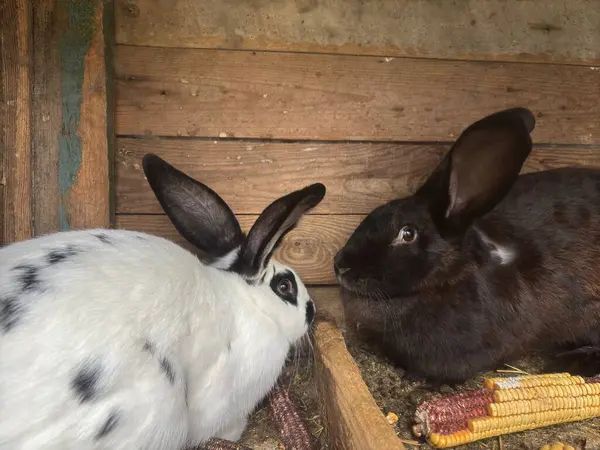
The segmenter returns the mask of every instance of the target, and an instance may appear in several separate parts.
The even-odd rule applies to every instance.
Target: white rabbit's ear
[[[241,246],[244,241],[244,235],[235,216],[229,207],[221,197],[207,186],[193,179],[154,154],[146,154],[143,159],[143,168],[148,181],[160,204],[178,231],[184,238],[211,258],[221,258],[228,255]]]
[[[231,269],[250,279],[258,276],[266,266],[270,258],[280,242],[287,233],[293,229],[304,214],[321,202],[327,190],[323,184],[316,183],[291,193],[275,201],[264,210],[251,229],[236,262]]]

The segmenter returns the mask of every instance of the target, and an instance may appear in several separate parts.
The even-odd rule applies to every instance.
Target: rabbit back
[[[203,327],[197,337],[203,347],[194,349],[203,356],[205,367],[210,367],[220,356],[219,339],[226,345],[227,325],[211,320],[220,314],[218,304],[189,301],[198,297],[199,286],[210,292],[209,277],[203,276],[203,267],[194,256],[166,240],[134,232],[105,230],[90,230],[56,234],[10,245],[0,250],[0,346],[2,357],[0,368],[0,403],[5,414],[0,423],[0,448],[36,447],[55,448],[85,448],[86,441],[90,448],[160,448],[183,445],[187,440],[188,426],[183,360],[187,350],[180,345],[188,338],[190,308],[195,308],[194,317],[203,316]],[[24,441],[13,441],[12,436],[24,437]]]

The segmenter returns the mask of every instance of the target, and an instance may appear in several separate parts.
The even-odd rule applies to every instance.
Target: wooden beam
[[[61,29],[65,26],[56,0],[38,0],[33,7],[34,17],[34,54],[32,136],[33,207],[33,216],[34,230],[36,234],[46,234],[60,229],[59,216],[60,193],[59,184],[59,139],[62,124],[61,79],[61,65],[59,47]]]
[[[512,106],[527,106],[538,118],[533,137],[537,143],[600,145],[600,71],[585,67],[532,64],[428,60],[420,59],[390,59],[376,57],[259,52],[117,46],[116,73],[117,79],[116,130],[119,135],[226,137],[336,140],[404,141],[408,142],[453,141],[466,126],[492,112]]]
[[[375,402],[367,386],[361,377],[359,369],[346,348],[343,335],[339,327],[343,325],[343,315],[337,287],[314,289],[310,290],[317,306],[317,318],[315,332],[315,349],[317,361],[316,376],[324,406],[329,440],[332,449],[349,450],[401,450],[405,448]]]
[[[406,196],[414,192],[439,162],[450,145],[428,144],[365,143],[314,143],[160,139],[134,139],[122,138],[117,140],[116,169],[116,213],[140,214],[159,213],[163,211],[144,177],[140,162],[146,153],[156,153],[186,173],[208,185],[222,196],[237,214],[258,214],[275,199],[310,183],[321,182],[327,186],[327,196],[311,213],[320,214],[367,214],[376,207],[390,200]],[[600,168],[600,147],[566,147],[536,146],[524,167],[523,173],[574,165]]]
[[[6,243],[56,231],[110,225],[109,204],[109,162],[104,28],[105,4],[104,0],[41,0],[34,2],[10,0],[2,12],[4,38],[2,51],[4,123],[3,141],[5,194],[3,213],[4,231],[2,235]]]
[[[65,28],[61,30],[58,42],[61,70],[61,118],[58,139],[58,224],[60,230],[93,227],[106,227],[110,225],[109,184],[109,167],[105,52],[104,19],[104,2],[100,0],[59,0],[60,12],[66,16]]]
[[[344,333],[345,331],[345,316],[340,297],[340,289],[337,284],[332,286],[309,286],[308,289],[310,294],[316,305],[316,312],[315,321],[321,321],[325,320],[331,322]]]
[[[289,0],[271,1],[239,0],[234,3],[217,0],[172,0],[168,3],[151,0],[117,0],[116,15],[118,44],[165,47],[219,48],[403,56],[432,58],[554,62],[591,65],[600,63],[600,11],[595,0],[549,0],[541,1],[469,0],[449,1],[413,0],[396,1],[382,0]]]
[[[31,129],[30,125],[31,107],[32,67],[32,40],[31,3],[27,0],[5,0],[0,8],[0,62],[1,78],[0,109],[2,113],[1,120],[1,148],[3,167],[2,182],[3,186],[2,221],[2,238],[0,244],[6,244],[33,236],[31,182]]]

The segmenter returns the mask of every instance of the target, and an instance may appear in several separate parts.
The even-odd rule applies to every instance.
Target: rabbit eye
[[[293,275],[290,271],[285,271],[280,273],[275,274],[270,283],[270,287],[274,293],[286,302],[296,305],[297,303],[298,286]]]
[[[397,238],[395,239],[394,244],[401,244],[410,243],[416,240],[418,234],[416,228],[407,225],[402,228],[399,233]]]
[[[292,284],[290,280],[288,279],[283,279],[278,283],[277,288],[278,292],[283,295],[289,294],[292,289]]]

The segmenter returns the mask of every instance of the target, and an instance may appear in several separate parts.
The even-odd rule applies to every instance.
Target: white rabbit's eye
[[[290,293],[293,287],[291,281],[286,278],[281,280],[280,281],[277,286],[277,289],[280,294],[285,295]]]
[[[289,303],[296,305],[297,303],[298,286],[292,273],[288,270],[278,273],[271,279],[270,286],[273,292],[283,300]]]
[[[415,241],[418,235],[417,229],[413,227],[406,224],[400,231],[397,237],[392,244],[406,244]]]

